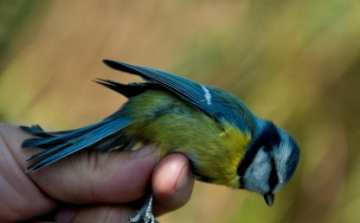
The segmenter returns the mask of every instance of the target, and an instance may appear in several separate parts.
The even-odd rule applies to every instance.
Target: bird
[[[22,144],[22,148],[39,147],[45,149],[29,157],[27,161],[33,163],[28,166],[26,171],[36,171],[83,149],[93,149],[106,152],[135,150],[137,144],[155,144],[157,149],[153,152],[160,158],[172,153],[182,153],[189,159],[192,171],[196,180],[254,192],[263,196],[267,205],[272,207],[275,196],[289,181],[292,177],[298,164],[300,156],[300,150],[296,140],[284,130],[276,125],[272,121],[261,118],[254,114],[242,101],[232,94],[218,87],[196,83],[179,75],[148,67],[135,65],[113,60],[102,60],[106,65],[116,70],[141,77],[145,81],[125,84],[103,79],[95,79],[94,81],[128,98],[121,108],[101,121],[81,128],[71,130],[54,132],[46,132],[38,125],[20,127],[36,137],[25,140]],[[146,222],[157,222],[151,210],[152,204],[152,195],[150,192],[144,204],[135,217],[129,217],[129,222],[135,223]]]

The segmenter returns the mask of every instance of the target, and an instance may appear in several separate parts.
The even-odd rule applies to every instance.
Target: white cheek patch
[[[201,85],[201,86],[205,93],[204,96],[208,105],[211,105],[212,104],[211,100],[211,96],[210,92],[205,86]]]
[[[247,169],[244,175],[245,188],[251,191],[262,194],[267,193],[270,189],[268,183],[269,176],[271,171],[271,162],[268,153],[264,152],[261,148],[256,155],[252,163],[251,164]]]
[[[287,167],[287,161],[289,160],[291,153],[290,145],[287,143],[282,142],[279,146],[279,147],[274,149],[272,153],[272,154],[274,158],[278,176],[279,180],[279,181],[278,185],[274,188],[273,192],[276,193],[282,189],[285,185],[287,183],[284,178],[285,175],[286,177]]]

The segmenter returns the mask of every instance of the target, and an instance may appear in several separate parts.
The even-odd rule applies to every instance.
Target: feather
[[[224,121],[235,124],[241,130],[250,132],[253,131],[254,127],[248,125],[247,121],[251,121],[251,124],[255,125],[255,120],[251,117],[255,116],[250,111],[239,99],[227,92],[221,89],[213,87],[208,87],[194,82],[180,76],[163,71],[147,67],[134,65],[116,61],[108,60],[104,60],[105,64],[114,69],[133,74],[138,75],[152,83],[157,83],[167,90],[176,95],[186,102],[196,107],[212,118],[219,123]],[[233,105],[235,102],[236,106]]]
[[[45,138],[35,138],[24,141],[22,147],[24,148],[38,146],[43,147],[47,147],[47,150],[43,151],[30,157],[29,161],[34,160],[39,160],[27,168],[27,171],[33,171],[49,165],[65,157],[78,151],[96,144],[101,145],[100,142],[103,144],[102,149],[105,149],[106,140],[112,139],[110,136],[119,131],[131,123],[130,119],[123,118],[108,118],[102,121],[86,127],[70,131],[66,131],[57,135],[46,133]],[[29,132],[37,132],[40,127],[34,127],[30,128],[22,128]],[[113,145],[111,141],[108,145],[109,146]]]
[[[128,98],[130,98],[138,95],[148,90],[152,90],[161,88],[161,86],[157,84],[153,83],[131,83],[126,85],[109,80],[106,80],[97,78],[94,82],[106,87],[114,91],[123,95]]]

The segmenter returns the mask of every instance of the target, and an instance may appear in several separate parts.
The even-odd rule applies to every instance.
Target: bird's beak
[[[275,197],[274,198],[274,194],[270,193],[266,193],[265,195],[264,193],[264,198],[268,206],[271,207],[273,205]]]

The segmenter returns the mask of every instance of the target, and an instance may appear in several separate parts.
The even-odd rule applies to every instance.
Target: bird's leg
[[[128,222],[129,223],[159,223],[155,218],[152,211],[153,195],[153,194],[154,193],[150,192],[146,199],[145,203],[144,204],[140,210],[139,210],[135,216],[131,217],[129,217]]]

